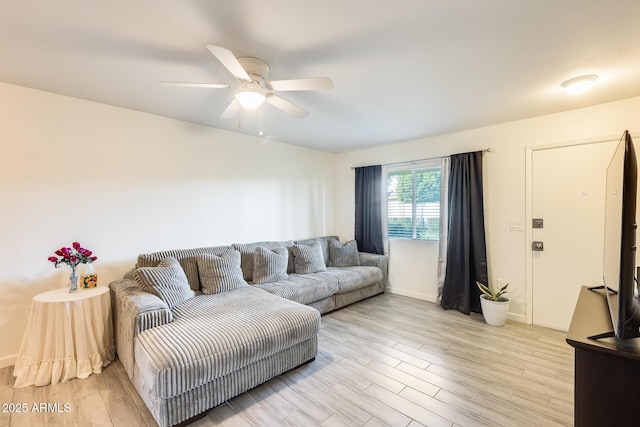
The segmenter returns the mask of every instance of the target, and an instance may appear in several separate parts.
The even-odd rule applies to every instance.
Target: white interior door
[[[543,242],[543,251],[532,251],[532,319],[534,324],[567,331],[581,286],[586,285],[591,286],[600,285],[602,281],[602,270],[606,169],[617,145],[617,141],[595,143],[532,151],[532,219],[543,219],[543,228],[532,228],[532,240]]]

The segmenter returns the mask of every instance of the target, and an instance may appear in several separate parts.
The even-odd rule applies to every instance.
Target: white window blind
[[[440,159],[426,161],[412,164],[396,165],[387,167],[386,175],[387,179],[387,232],[389,238],[401,238],[431,240],[439,240],[440,196]]]

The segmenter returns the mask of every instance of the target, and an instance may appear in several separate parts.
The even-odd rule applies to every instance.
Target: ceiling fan
[[[230,50],[219,46],[207,45],[206,47],[223,66],[234,76],[238,79],[240,86],[235,92],[234,99],[219,117],[224,119],[233,117],[243,108],[251,110],[259,107],[266,102],[281,110],[299,118],[307,117],[308,112],[278,96],[274,92],[292,91],[325,90],[333,88],[332,80],[327,77],[304,78],[298,79],[266,81],[269,70],[269,65],[260,59],[252,57],[242,57],[236,58]],[[229,88],[229,85],[213,83],[179,82],[162,81],[161,83],[175,86],[209,88]]]

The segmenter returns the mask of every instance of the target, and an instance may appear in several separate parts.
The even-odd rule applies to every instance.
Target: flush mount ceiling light
[[[264,102],[266,98],[265,94],[259,87],[249,86],[243,86],[236,92],[235,97],[242,107],[246,109],[251,110],[259,108]]]
[[[564,88],[566,92],[572,95],[577,95],[582,94],[586,92],[591,88],[598,77],[595,75],[585,75],[570,79],[566,81],[561,84],[562,88]]]

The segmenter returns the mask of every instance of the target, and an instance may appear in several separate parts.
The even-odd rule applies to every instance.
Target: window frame
[[[417,237],[418,223],[416,216],[418,212],[418,205],[415,201],[416,195],[416,191],[415,180],[416,172],[434,170],[439,170],[442,179],[442,160],[438,158],[426,160],[388,165],[383,166],[383,180],[384,184],[382,189],[383,195],[383,225],[386,240],[406,240],[429,243],[439,243],[440,231],[439,229],[437,238],[423,238]],[[412,237],[405,237],[389,235],[389,175],[410,170],[412,177],[412,200],[411,205]],[[440,204],[443,196],[440,194],[440,199],[438,203],[438,218],[439,218],[442,212]],[[440,182],[440,192],[442,191],[442,182]],[[440,227],[440,218],[438,223]]]

